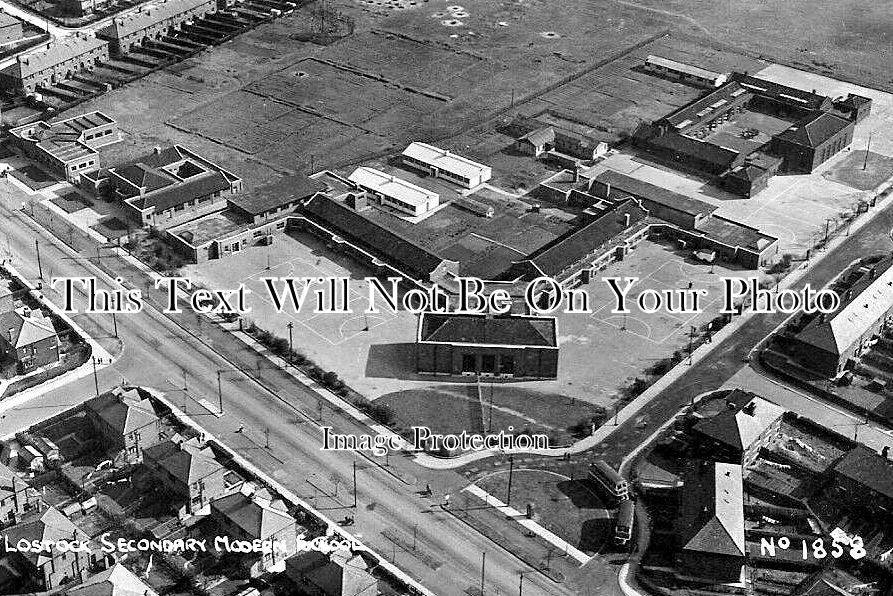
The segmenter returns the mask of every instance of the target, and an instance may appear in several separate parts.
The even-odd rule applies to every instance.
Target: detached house
[[[287,560],[285,575],[305,592],[317,596],[374,596],[378,594],[378,581],[369,571],[368,565],[362,557],[346,550],[337,550],[329,554],[313,551],[302,553]]]
[[[0,527],[16,523],[26,513],[36,506],[39,496],[37,492],[29,488],[26,482],[7,466],[0,464]]]
[[[59,341],[51,320],[39,310],[31,310],[25,306],[11,311],[0,314],[0,354],[4,360],[11,360],[17,363],[17,369],[20,374],[28,373],[40,367],[56,363],[59,359]]]
[[[15,578],[7,578],[6,585],[18,584],[18,591],[5,590],[4,593],[21,593],[31,591],[46,591],[55,589],[68,582],[83,579],[90,568],[96,565],[102,554],[97,552],[65,551],[54,548],[48,551],[7,552],[2,555],[5,571],[13,574]],[[4,534],[10,544],[16,544],[21,540],[55,542],[59,540],[89,542],[89,537],[58,510],[51,506],[41,513],[36,513],[23,521],[7,529]]]
[[[289,513],[281,500],[273,499],[265,489],[252,493],[246,488],[240,491],[213,500],[210,507],[211,517],[222,531],[232,539],[247,540],[275,541],[285,548],[266,553],[248,553],[252,576],[261,573],[283,563],[286,558],[295,554],[297,550],[297,523]]]
[[[168,440],[143,450],[143,461],[153,472],[165,490],[186,501],[186,512],[192,514],[206,507],[213,499],[225,493],[224,477],[227,471],[216,459],[212,450],[206,446],[202,447],[196,439],[175,441]]]
[[[144,397],[137,388],[118,387],[86,402],[85,407],[87,415],[105,449],[110,450],[125,450],[128,461],[140,461],[145,448],[159,443],[160,420],[150,399]]]

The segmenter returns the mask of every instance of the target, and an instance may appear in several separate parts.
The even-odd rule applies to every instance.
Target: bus
[[[615,524],[614,533],[614,540],[617,545],[626,545],[631,539],[634,525],[635,511],[635,501],[627,499],[620,502]]]
[[[590,465],[588,477],[600,487],[611,497],[618,500],[623,500],[629,498],[629,487],[627,481],[603,460],[598,460]]]

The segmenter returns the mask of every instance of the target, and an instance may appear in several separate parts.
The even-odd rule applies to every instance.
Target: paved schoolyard
[[[361,278],[371,273],[361,264],[350,258],[332,253],[314,237],[302,234],[293,236],[279,235],[269,247],[253,246],[227,258],[185,267],[182,273],[212,288],[231,288],[243,281],[252,291],[250,320],[282,337],[288,338],[287,323],[293,323],[294,346],[324,368],[335,371],[357,390],[373,399],[394,392],[453,384],[441,378],[421,377],[414,373],[413,350],[417,321],[416,316],[403,312],[363,316],[367,290]],[[661,244],[644,242],[623,262],[612,265],[601,275],[634,276],[641,278],[632,295],[647,287],[663,290],[688,288],[688,281],[711,292],[702,304],[706,312],[698,316],[636,313],[625,317],[610,314],[611,290],[597,277],[586,288],[591,295],[592,314],[558,314],[558,326],[560,347],[559,378],[554,381],[528,381],[512,383],[511,387],[541,393],[545,396],[565,395],[596,404],[609,405],[622,387],[656,361],[687,345],[690,326],[700,326],[717,315],[718,277],[750,275],[716,266],[711,274],[709,265],[693,261],[689,256]],[[276,312],[260,279],[266,276],[352,276],[352,315]]]

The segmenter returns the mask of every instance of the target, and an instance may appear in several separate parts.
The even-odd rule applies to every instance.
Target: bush
[[[288,340],[278,337],[273,337],[269,344],[269,347],[273,353],[279,356],[284,356],[288,353],[289,349],[288,344]]]
[[[387,426],[393,424],[396,419],[396,415],[393,409],[386,404],[374,403],[369,408],[369,415],[375,420]]]
[[[667,373],[673,367],[675,363],[669,358],[665,358],[656,362],[645,371],[649,374],[657,376],[661,376]]]

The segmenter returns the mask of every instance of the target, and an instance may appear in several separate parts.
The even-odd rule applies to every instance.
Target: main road
[[[482,553],[486,553],[485,585],[488,593],[514,594],[518,591],[519,573],[532,569],[439,507],[445,489],[463,484],[463,477],[447,472],[423,478],[412,476],[421,472],[409,461],[395,456],[388,467],[354,452],[320,451],[321,439],[313,397],[297,381],[272,393],[238,370],[213,350],[154,309],[146,308],[141,313],[117,316],[117,330],[123,349],[115,364],[98,372],[99,390],[106,390],[123,381],[158,388],[220,439],[331,517],[355,516],[355,525],[351,528],[363,541],[440,596],[468,594],[481,584]],[[0,220],[4,237],[0,237],[0,249],[9,252],[16,267],[35,282],[39,278],[35,240],[40,241],[40,257],[45,275],[103,277],[96,265],[70,249],[20,211],[24,195],[6,180],[0,180]],[[4,410],[0,401],[0,436],[4,436],[94,396],[94,380],[88,377],[44,394],[20,406]],[[78,315],[74,319],[96,338],[112,339],[115,322],[107,315]],[[567,595],[569,591],[536,573],[524,573],[524,594]],[[330,409],[323,413],[324,422],[341,432],[369,432]],[[221,374],[225,415],[216,417],[197,401],[202,398],[216,405],[218,370]],[[275,388],[284,383],[284,376],[272,370],[260,372],[266,383]],[[352,508],[353,465],[357,464],[357,509]],[[62,297],[44,284],[45,294],[59,305]],[[420,493],[429,481],[436,496],[425,499]],[[416,543],[418,551],[407,546]]]

